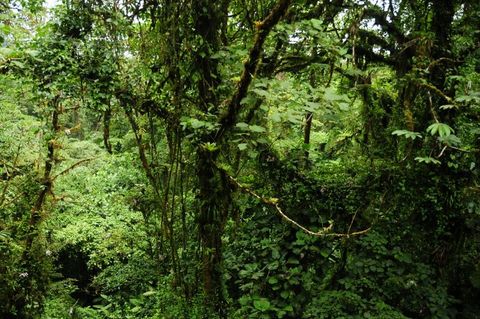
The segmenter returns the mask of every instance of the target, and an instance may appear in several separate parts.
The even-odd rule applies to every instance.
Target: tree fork
[[[234,125],[241,107],[241,101],[246,95],[251,82],[256,73],[265,41],[270,32],[274,27],[286,13],[291,3],[291,0],[279,0],[268,16],[262,21],[256,23],[257,31],[255,37],[254,44],[250,51],[248,58],[246,62],[235,92],[229,102],[227,107],[227,111],[220,120],[221,127],[216,134],[216,140],[220,140],[226,132],[228,130]]]

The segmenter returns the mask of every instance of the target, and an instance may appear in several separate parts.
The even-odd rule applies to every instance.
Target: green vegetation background
[[[473,0],[438,1],[272,0],[87,1],[67,0],[48,11],[40,0],[0,2],[0,318],[479,318],[480,282],[480,30],[480,4]]]

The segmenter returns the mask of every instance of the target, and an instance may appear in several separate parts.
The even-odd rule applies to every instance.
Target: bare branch
[[[78,166],[86,162],[88,162],[98,158],[99,157],[95,157],[93,158],[89,158],[83,159],[72,165],[68,168],[59,173],[53,177],[52,177],[51,181],[53,181],[60,176],[65,174],[69,172]]]
[[[284,220],[300,229],[304,232],[310,235],[317,237],[347,237],[365,234],[372,228],[370,227],[363,230],[354,232],[350,232],[351,224],[347,233],[333,233],[332,231],[333,227],[333,223],[332,223],[318,231],[313,231],[307,228],[294,220],[287,215],[280,207],[278,198],[266,198],[259,195],[245,186],[239,183],[236,179],[229,175],[224,171],[225,174],[233,186],[239,189],[243,192],[248,194],[256,198],[263,203],[276,209],[277,212]],[[217,169],[223,170],[219,168]]]

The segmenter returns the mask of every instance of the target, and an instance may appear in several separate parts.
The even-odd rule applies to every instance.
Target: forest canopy
[[[480,2],[476,0],[66,0],[3,0],[0,4],[0,318],[478,318],[480,292]]]

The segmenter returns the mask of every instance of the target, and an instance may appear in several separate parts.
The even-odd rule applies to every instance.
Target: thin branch
[[[332,233],[333,223],[325,227],[318,231],[313,231],[307,228],[294,220],[287,215],[280,207],[278,198],[266,198],[259,195],[245,186],[239,183],[236,179],[229,175],[224,171],[225,174],[234,187],[238,188],[243,192],[248,194],[256,198],[263,203],[276,209],[277,212],[284,220],[300,229],[304,232],[310,235],[317,237],[347,237],[365,234],[372,228],[370,227],[360,231],[350,233],[350,226],[348,232],[349,233]]]
[[[433,117],[436,123],[439,123],[438,117],[433,107],[433,103],[432,98],[430,92],[426,92],[428,93],[429,107]]]
[[[442,97],[449,103],[453,103],[453,99],[452,98],[448,96],[435,86],[428,83],[419,83],[420,86],[426,88],[431,91]]]
[[[429,71],[436,66],[441,63],[445,61],[445,62],[458,63],[458,62],[450,58],[445,57],[441,57],[443,58],[440,58],[431,62],[427,68],[428,72]]]
[[[359,210],[360,209],[357,209],[354,214],[351,221],[347,231],[347,234],[350,234],[350,232],[356,218],[357,214]]]
[[[440,153],[437,157],[437,158],[441,158],[439,157],[443,156],[444,153],[448,146],[449,145],[445,145],[442,149]]]
[[[51,181],[52,181],[56,180],[59,176],[63,175],[69,172],[78,166],[84,163],[98,158],[99,157],[95,157],[93,158],[89,158],[83,159],[72,165],[68,168],[59,173],[53,177],[52,177]]]
[[[14,203],[15,201],[23,196],[25,196],[25,194],[24,193],[20,193],[18,194],[8,201],[4,201],[0,204],[0,208],[8,207],[9,205]]]
[[[468,153],[476,153],[480,152],[480,149],[464,149],[456,147],[450,145],[446,145],[450,148],[461,152]]]
[[[476,192],[480,193],[480,187],[468,187],[468,189],[474,192]]]

